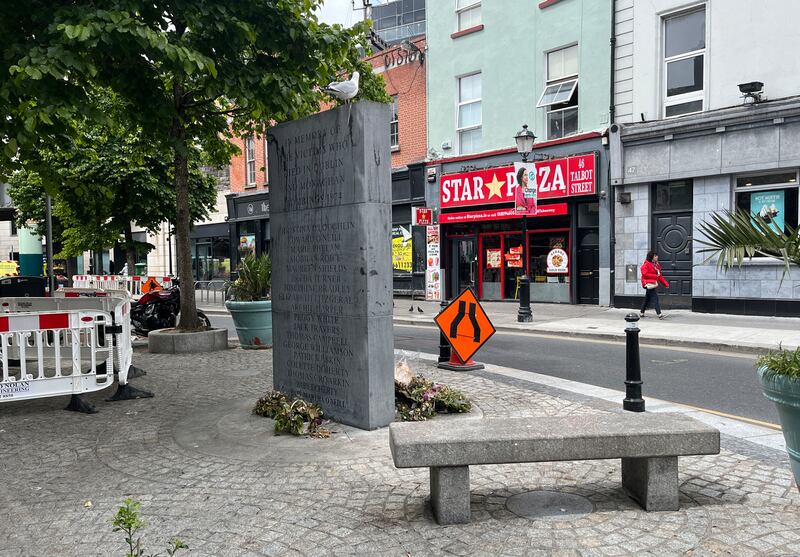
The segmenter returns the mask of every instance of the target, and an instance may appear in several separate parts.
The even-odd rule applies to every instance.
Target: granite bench
[[[392,423],[390,427],[390,446],[395,466],[399,468],[430,467],[430,501],[437,520],[440,524],[467,523],[470,518],[469,465],[475,465],[621,458],[622,462],[622,487],[647,511],[677,510],[679,506],[678,456],[718,454],[720,449],[719,431],[685,415],[673,413],[642,413],[620,412],[561,417],[466,419]]]

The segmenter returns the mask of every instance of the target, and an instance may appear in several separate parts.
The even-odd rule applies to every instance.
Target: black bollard
[[[628,411],[637,412],[645,412],[645,402],[642,397],[642,386],[640,362],[639,349],[639,329],[637,323],[639,319],[638,315],[633,312],[625,316],[625,319],[628,324],[625,329],[626,337],[626,396],[623,402],[623,409]]]
[[[530,305],[530,280],[527,274],[523,274],[520,278],[520,287],[519,294],[520,304],[518,310],[517,321],[522,323],[525,322],[532,322],[532,311]]]
[[[451,355],[451,348],[449,343],[444,333],[440,332],[440,337],[439,352],[438,363],[449,362]],[[441,312],[448,306],[448,302],[446,300],[442,300],[440,304]]]

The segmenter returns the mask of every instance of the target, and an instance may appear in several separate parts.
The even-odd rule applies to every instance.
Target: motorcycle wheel
[[[203,312],[198,310],[197,315],[201,325],[206,328],[210,328],[211,326],[210,320]],[[177,312],[175,319],[175,327],[180,321],[180,312]]]

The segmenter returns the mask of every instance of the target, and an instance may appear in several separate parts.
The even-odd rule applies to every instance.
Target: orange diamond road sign
[[[152,291],[157,291],[162,289],[161,285],[156,279],[152,277],[148,277],[147,281],[142,284],[141,289],[142,293],[148,293]]]
[[[462,362],[467,362],[486,342],[496,331],[494,327],[471,289],[467,288],[446,307],[435,319],[438,326]]]

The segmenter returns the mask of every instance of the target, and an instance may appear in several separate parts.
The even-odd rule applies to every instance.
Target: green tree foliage
[[[171,186],[174,180],[169,153],[163,153],[143,135],[141,129],[132,127],[120,111],[121,103],[108,95],[97,99],[106,117],[102,124],[86,118],[73,123],[74,131],[65,147],[54,145],[41,148],[35,155],[22,161],[22,168],[11,175],[9,193],[15,204],[18,224],[35,223],[40,234],[44,234],[44,181],[37,169],[47,169],[49,178],[58,182],[59,188],[52,188],[54,223],[54,239],[62,244],[61,257],[76,256],[87,250],[99,251],[112,245],[123,237],[128,267],[132,274],[136,254],[147,250],[150,245],[133,241],[132,222],[151,233],[157,233],[165,220],[173,221],[176,215],[174,190]],[[216,199],[216,181],[201,171],[194,161],[190,170],[191,210],[193,221],[205,218]]]
[[[171,153],[175,188],[178,273],[183,284],[192,283],[190,246],[189,169],[196,145],[211,158],[211,164],[227,164],[233,148],[226,138],[264,132],[269,123],[290,120],[315,112],[323,95],[320,89],[354,64],[367,48],[366,23],[347,29],[318,22],[315,12],[321,0],[148,0],[108,0],[100,4],[70,0],[28,0],[23,10],[14,2],[0,2],[0,109],[11,116],[0,124],[6,157],[3,166],[13,166],[12,152],[17,148],[24,159],[42,137],[57,138],[69,131],[67,120],[87,106],[86,84],[109,88],[126,101],[132,119],[163,153]],[[195,298],[190,288],[181,297],[181,328],[197,327]]]

